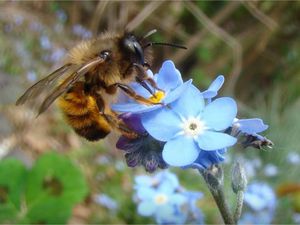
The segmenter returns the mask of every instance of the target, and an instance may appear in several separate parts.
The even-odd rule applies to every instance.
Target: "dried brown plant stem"
[[[279,27],[278,26],[277,22],[272,19],[272,18],[265,14],[260,10],[258,9],[254,3],[255,2],[249,1],[242,1],[243,4],[251,14],[263,24],[271,30],[275,30]]]
[[[241,72],[242,64],[242,47],[240,43],[232,36],[223,29],[218,26],[209,18],[208,18],[200,8],[194,5],[194,3],[190,2],[185,2],[186,7],[198,20],[201,23],[212,33],[217,36],[226,43],[226,44],[232,48],[233,56],[233,60],[234,62],[232,71],[228,80],[228,84],[225,90],[228,94],[233,95],[235,85]]]
[[[126,30],[131,31],[132,31],[137,28],[140,24],[154,12],[164,1],[152,1],[152,2],[145,6],[141,12],[132,20],[127,24],[126,29]]]
[[[200,43],[203,39],[206,34],[207,34],[207,29],[203,29],[194,34],[188,39],[186,44],[184,45],[188,48],[187,49],[186,51],[179,51],[173,56],[173,60],[176,64],[180,63],[185,59],[189,57],[194,51],[194,50]],[[233,12],[240,6],[240,3],[236,1],[231,1],[218,12],[212,19],[213,22],[218,25],[219,24],[225,20]]]

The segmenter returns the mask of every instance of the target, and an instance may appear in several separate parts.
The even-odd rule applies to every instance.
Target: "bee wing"
[[[20,105],[23,104],[29,100],[33,99],[39,96],[44,90],[46,91],[53,86],[56,82],[60,78],[68,72],[74,65],[70,64],[65,64],[65,65],[56,70],[49,75],[33,85],[16,101],[16,105]]]
[[[45,99],[39,109],[38,115],[44,112],[58,97],[64,93],[77,81],[93,67],[105,61],[105,59],[98,57],[94,59],[81,66],[79,69],[74,72],[69,76],[59,85],[52,91],[50,93]]]

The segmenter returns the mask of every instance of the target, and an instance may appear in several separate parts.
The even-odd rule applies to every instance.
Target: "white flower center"
[[[205,126],[205,122],[197,118],[190,118],[186,120],[185,120],[182,125],[184,134],[191,137],[196,137],[202,134],[208,128]]]
[[[168,197],[164,194],[160,194],[162,193],[158,194],[157,194],[154,199],[154,201],[157,205],[161,205],[167,203],[168,199]]]

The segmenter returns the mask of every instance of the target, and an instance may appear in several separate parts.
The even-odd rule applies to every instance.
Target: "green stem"
[[[224,190],[222,182],[219,182],[219,183],[218,187],[214,187],[210,184],[208,178],[207,180],[206,172],[202,170],[199,170],[199,171],[203,177],[213,197],[217,205],[222,217],[225,224],[236,224],[236,223],[233,217],[230,209],[225,197]]]

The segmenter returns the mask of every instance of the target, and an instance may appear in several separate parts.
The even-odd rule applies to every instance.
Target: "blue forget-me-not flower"
[[[140,95],[151,100],[155,103],[162,103],[157,105],[150,105],[140,104],[131,99],[123,97],[121,102],[112,105],[112,109],[119,112],[135,114],[139,117],[140,124],[143,128],[145,132],[151,139],[151,143],[160,143],[158,152],[162,154],[162,160],[158,156],[155,161],[164,162],[172,166],[177,166],[184,167],[195,166],[205,168],[223,161],[228,147],[233,146],[242,133],[246,139],[243,143],[245,147],[250,146],[258,146],[265,145],[268,140],[258,134],[268,128],[260,119],[236,119],[237,113],[237,105],[233,98],[226,97],[216,98],[219,90],[222,86],[224,82],[224,76],[220,75],[214,80],[207,90],[201,92],[192,84],[190,80],[184,83],[179,72],[172,61],[166,60],[163,64],[158,74],[153,76],[159,88],[153,96],[149,93],[140,85],[133,83],[132,88]],[[138,141],[140,152],[149,152],[149,143]],[[124,144],[124,136],[119,141],[119,148],[124,149],[120,142]],[[137,143],[132,141],[131,150]],[[152,76],[152,71],[148,71],[149,76]],[[153,168],[161,167],[156,164]],[[135,165],[136,160],[133,160]]]
[[[245,206],[249,209],[242,216],[239,224],[270,224],[273,219],[276,207],[276,196],[272,188],[268,184],[261,182],[254,182],[248,186],[245,195]]]
[[[143,216],[149,216],[153,217],[158,224],[182,224],[186,222],[193,221],[197,221],[200,225],[203,220],[203,215],[200,209],[196,208],[196,201],[202,197],[202,193],[198,192],[189,192],[184,190],[179,184],[178,179],[175,174],[173,174],[167,171],[164,171],[159,173],[152,177],[143,175],[135,177],[135,185],[136,195],[138,202],[138,213]]]

